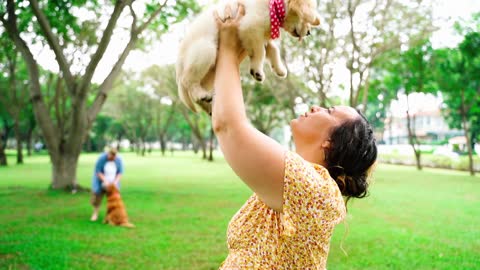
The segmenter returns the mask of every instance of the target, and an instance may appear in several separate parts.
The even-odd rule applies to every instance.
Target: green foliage
[[[146,4],[145,18],[151,16],[159,7],[161,5],[165,4],[162,9],[162,10],[158,15],[148,26],[149,31],[149,35],[143,35],[143,39],[141,42],[141,48],[145,48],[145,45],[149,44],[154,41],[159,39],[161,35],[169,31],[173,25],[187,18],[192,16],[200,11],[200,8],[196,0],[181,0],[177,1],[167,0],[163,0],[161,4],[156,0],[152,0]]]
[[[375,62],[375,66],[372,72],[368,96],[366,115],[375,127],[380,129],[384,128],[384,121],[387,116],[391,101],[397,98],[399,94],[409,94],[413,92],[419,92],[434,93],[437,89],[431,62],[433,51],[432,47],[428,41],[424,41],[404,51],[392,51],[383,55]]]
[[[464,34],[464,38],[457,48],[449,49],[439,49],[435,51],[435,63],[436,79],[443,95],[445,107],[444,114],[450,126],[454,128],[463,128],[462,115],[465,115],[470,131],[473,142],[480,133],[480,26],[480,14],[475,14],[470,22],[457,23],[457,28],[460,33]],[[470,25],[477,25],[475,28]]]
[[[279,79],[271,72],[267,72],[267,81],[261,84],[253,80],[249,77],[245,78],[242,82],[242,87],[244,90],[247,115],[249,119],[257,129],[265,134],[269,135],[275,128],[279,128],[289,123],[286,117],[286,110],[289,106],[288,99],[284,97],[278,98],[280,96],[277,92],[282,91],[282,86],[283,82]]]

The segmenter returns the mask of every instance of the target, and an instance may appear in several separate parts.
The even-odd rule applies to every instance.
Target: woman
[[[239,6],[235,19],[229,7],[225,11],[224,22],[215,14],[219,30],[219,46],[216,65],[215,94],[212,118],[213,126],[221,148],[228,163],[239,177],[251,188],[254,193],[232,219],[229,224],[227,236],[228,240],[229,254],[220,269],[325,269],[331,235],[336,224],[343,220],[346,214],[346,209],[343,197],[347,199],[354,197],[360,198],[366,196],[368,172],[376,160],[377,151],[371,127],[365,119],[354,109],[343,105],[327,109],[315,106],[307,113],[290,122],[296,152],[285,151],[282,146],[250,125],[245,112],[239,73],[239,64],[246,55],[237,36],[238,23],[245,13],[243,6]]]

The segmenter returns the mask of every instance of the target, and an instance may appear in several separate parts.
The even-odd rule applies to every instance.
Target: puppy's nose
[[[311,34],[310,31],[311,30],[308,30],[306,35],[309,36]]]

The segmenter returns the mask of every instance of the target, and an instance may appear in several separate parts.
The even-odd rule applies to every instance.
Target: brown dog
[[[110,225],[120,226],[127,227],[131,228],[135,226],[128,221],[128,217],[122,200],[119,192],[116,186],[112,184],[106,187],[107,201],[107,213],[104,222]]]

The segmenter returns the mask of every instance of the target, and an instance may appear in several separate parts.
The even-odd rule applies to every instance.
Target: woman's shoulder
[[[335,224],[345,216],[345,207],[342,195],[336,183],[331,177],[326,168],[318,164],[311,163],[303,158],[295,152],[289,151],[286,153],[284,191],[284,210],[294,215],[296,213],[303,216],[308,214],[317,217],[328,218]]]
[[[323,179],[331,179],[330,175],[327,169],[320,164],[312,163],[306,160],[295,152],[288,150],[285,155],[285,169],[286,173],[302,175],[306,173],[308,174],[312,174],[312,176],[319,177]]]

